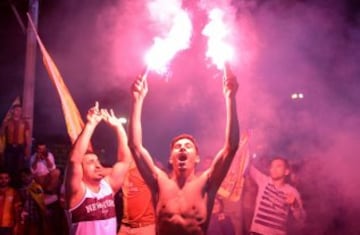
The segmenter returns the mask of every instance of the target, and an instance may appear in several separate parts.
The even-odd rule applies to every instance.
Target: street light
[[[303,99],[304,98],[304,94],[299,92],[300,93],[294,93],[291,95],[291,99],[295,100],[298,99]]]

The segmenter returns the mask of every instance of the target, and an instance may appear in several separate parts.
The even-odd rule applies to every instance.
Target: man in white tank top
[[[84,128],[74,144],[73,148],[70,154],[65,182],[66,192],[66,203],[71,215],[71,235],[116,235],[116,218],[114,200],[114,195],[121,187],[130,164],[131,157],[127,142],[127,136],[120,119],[116,118],[112,110],[108,111],[104,109],[100,110],[97,101],[95,106],[88,111],[87,117],[87,121]],[[88,149],[92,135],[96,127],[102,120],[111,126],[116,130],[118,139],[118,147],[117,162],[112,168],[110,174],[104,174],[104,169],[95,153],[88,153]]]

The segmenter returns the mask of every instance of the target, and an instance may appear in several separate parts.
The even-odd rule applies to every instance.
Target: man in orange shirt
[[[9,235],[13,234],[14,229],[17,216],[21,205],[21,201],[18,192],[13,188],[9,186],[10,180],[10,176],[8,172],[0,170],[0,235]]]
[[[22,106],[16,103],[12,108],[11,116],[9,120],[5,121],[4,126],[2,126],[1,130],[5,135],[5,140],[6,142],[4,154],[4,163],[5,167],[13,177],[21,168],[24,163],[25,158],[30,156],[30,154],[28,146],[31,144],[29,128],[29,123],[23,118],[22,113]]]
[[[123,217],[121,223],[120,232],[119,230],[118,235],[155,235],[155,219],[154,210],[151,197],[151,193],[148,187],[143,179],[134,162],[132,162],[128,171],[122,190],[123,205],[124,205],[123,213]]]

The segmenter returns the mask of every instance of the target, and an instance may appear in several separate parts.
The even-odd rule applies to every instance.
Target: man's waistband
[[[153,222],[132,222],[126,223],[128,222],[122,222],[122,225],[132,228],[138,228],[147,226],[152,225],[155,223]]]
[[[6,143],[6,147],[15,148],[21,148],[25,147],[25,144],[12,144],[8,143],[7,145]]]

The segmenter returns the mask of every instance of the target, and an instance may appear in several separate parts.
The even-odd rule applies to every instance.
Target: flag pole
[[[23,101],[22,103],[24,118],[26,118],[29,124],[29,134],[27,148],[26,152],[30,153],[32,144],[33,126],[34,101],[35,84],[36,64],[36,43],[33,30],[31,28],[30,24],[28,24],[26,33],[27,37],[26,44],[25,67],[24,72],[24,76]],[[39,1],[37,0],[29,0],[29,11],[31,18],[36,26],[38,21]]]
[[[79,111],[62,77],[62,76],[55,63],[47,51],[44,45],[41,40],[39,35],[36,30],[36,28],[29,14],[27,14],[29,20],[29,24],[35,35],[37,41],[39,45],[43,58],[43,63],[48,73],[49,77],[53,83],[58,93],[60,100],[62,109],[64,116],[66,127],[68,134],[72,143],[74,143],[83,128],[84,124]],[[88,147],[88,151],[92,151],[91,143]]]
[[[22,20],[20,16],[18,11],[15,6],[12,2],[13,1],[9,0],[8,1],[13,12],[16,18],[23,33],[26,35],[26,28],[23,21]]]

